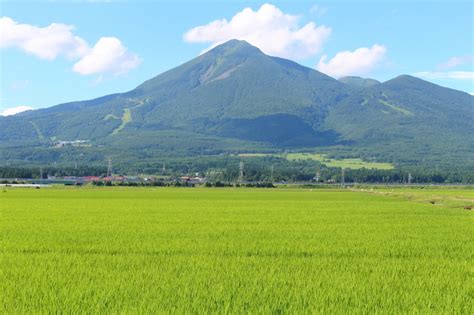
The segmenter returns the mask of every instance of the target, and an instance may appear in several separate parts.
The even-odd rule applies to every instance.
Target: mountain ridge
[[[135,143],[137,150],[145,150],[157,154],[203,154],[245,151],[259,149],[308,149],[344,147],[343,151],[360,156],[379,156],[380,160],[403,163],[418,163],[432,152],[448,159],[462,159],[463,155],[471,156],[474,145],[472,140],[473,128],[469,118],[473,116],[473,97],[468,94],[442,87],[408,75],[403,75],[384,82],[354,77],[337,80],[315,70],[285,59],[268,56],[244,41],[231,40],[181,65],[149,79],[128,92],[112,94],[90,100],[65,103],[44,109],[26,112],[13,116],[0,118],[4,132],[0,134],[0,157],[18,160],[31,158],[40,150],[56,157],[52,159],[64,159],[64,152],[51,149],[55,141],[89,140],[92,148],[86,152],[101,160],[106,155]],[[12,146],[20,146],[35,143],[35,149],[15,150]],[[440,141],[450,142],[445,151]],[[192,139],[197,143],[207,143],[211,150],[204,144],[195,146]],[[188,144],[180,138],[184,133]]]

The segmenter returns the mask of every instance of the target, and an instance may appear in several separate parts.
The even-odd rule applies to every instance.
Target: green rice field
[[[258,157],[273,156],[285,158],[289,161],[308,160],[312,160],[320,162],[328,167],[335,167],[351,169],[360,169],[364,168],[369,169],[376,169],[387,170],[394,169],[394,165],[390,163],[378,162],[372,162],[364,161],[359,158],[333,159],[329,158],[325,154],[313,153],[292,153],[276,154],[254,153],[244,153],[237,156],[244,157]]]
[[[312,153],[289,153],[284,156],[290,161],[301,160],[313,160],[318,161],[329,167],[337,167],[351,169],[360,169],[364,168],[369,169],[376,169],[389,170],[394,168],[393,164],[388,163],[378,162],[370,162],[364,161],[359,158],[349,158],[337,160],[338,159],[329,159],[326,155],[322,154]]]
[[[373,313],[474,314],[474,211],[463,208],[474,203],[473,191],[468,189],[440,190],[432,189],[425,194],[410,189],[372,190],[284,189],[114,188],[44,188],[39,190],[14,188],[0,193],[0,314],[52,313],[56,314],[101,313],[211,313],[296,314],[315,313],[362,314]],[[436,195],[444,202],[428,203]]]

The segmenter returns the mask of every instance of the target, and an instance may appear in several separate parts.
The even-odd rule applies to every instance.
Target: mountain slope
[[[339,78],[340,83],[341,82],[357,88],[364,88],[380,84],[380,82],[376,80],[368,78],[363,78],[356,76],[347,76]]]
[[[240,126],[233,121],[240,121],[249,126],[260,123],[255,118],[271,115],[266,120],[271,120],[274,114],[287,114],[292,116],[287,120],[278,120],[281,128],[291,128],[297,125],[299,129],[317,128],[323,121],[328,109],[328,104],[332,104],[349,92],[344,85],[325,75],[287,60],[264,55],[260,50],[242,41],[232,40],[176,68],[166,72],[146,82],[127,93],[112,95],[89,101],[64,104],[47,109],[26,113],[21,117],[36,124],[45,137],[64,140],[83,139],[97,139],[137,130],[160,130],[179,129],[213,135],[227,134]],[[324,143],[315,129],[313,133],[307,133],[305,143]],[[248,141],[245,132],[236,132],[236,136]],[[261,137],[257,140],[265,141],[266,137]]]
[[[4,160],[67,160],[67,156],[80,152],[98,160],[103,159],[105,155],[116,154],[132,161],[140,156],[217,154],[242,151],[275,150],[298,148],[308,150],[323,146],[329,153],[336,144],[338,152],[406,164],[450,162],[465,163],[474,159],[473,120],[474,114],[473,97],[465,93],[441,87],[410,76],[401,76],[383,83],[373,80],[353,77],[336,80],[317,71],[284,59],[268,56],[244,41],[231,40],[178,67],[152,78],[129,92],[110,95],[92,100],[67,103],[40,110],[26,112],[10,117],[0,117],[0,157]],[[56,141],[87,140],[88,148],[54,148]]]
[[[340,102],[331,109],[326,121],[326,128],[336,130],[347,140],[353,141],[358,147],[371,148],[373,152],[383,151],[395,161],[411,162],[436,159],[440,162],[447,159],[453,159],[467,163],[474,151],[474,114],[473,97],[468,94],[436,85],[411,76],[404,75],[383,83],[361,90]]]

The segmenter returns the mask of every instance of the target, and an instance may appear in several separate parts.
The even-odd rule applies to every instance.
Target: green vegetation
[[[35,190],[13,189],[0,193],[0,228],[1,252],[0,287],[0,313],[9,314],[39,313],[357,313],[441,313],[471,314],[474,306],[472,296],[472,263],[474,250],[473,213],[460,207],[451,207],[370,192],[325,190],[243,189],[132,189],[128,188],[74,189],[52,189]],[[440,195],[457,195],[472,199],[472,190],[441,191]],[[402,195],[414,190],[399,190]],[[438,190],[430,190],[428,194],[438,194]]]
[[[132,175],[163,176],[175,178],[185,175],[193,176],[197,172],[213,182],[218,181],[234,183],[239,175],[239,165],[242,160],[245,164],[245,180],[263,182],[314,182],[316,171],[320,172],[320,182],[341,182],[341,168],[324,166],[322,162],[312,159],[301,159],[289,160],[282,154],[256,153],[236,155],[189,156],[185,157],[165,156],[155,156],[150,153],[142,156],[140,162],[130,163],[128,156],[122,156],[119,152],[113,156],[113,174]],[[463,165],[456,169],[451,169],[415,166],[410,168],[397,166],[393,169],[373,169],[363,168],[355,169],[347,168],[345,172],[345,183],[369,183],[406,184],[411,173],[411,183],[421,184],[431,183],[442,184],[451,184],[455,183],[474,184],[474,172],[466,172]],[[32,161],[30,166],[0,166],[0,178],[14,179],[19,178],[30,178],[39,179],[41,166],[43,169],[43,176],[85,176],[89,175],[100,176],[105,176],[107,169],[107,160],[97,161],[80,157],[76,152],[80,152],[85,148],[79,147],[72,150],[68,160],[62,164],[50,165]],[[340,160],[342,157],[330,155],[330,159]],[[199,145],[213,144],[206,141]],[[163,164],[167,166],[163,172]],[[77,165],[72,163],[77,160]]]
[[[38,127],[34,122],[30,121],[30,122],[37,134],[38,138],[38,139],[43,140],[44,138],[44,137],[41,131]]]
[[[124,129],[126,125],[132,121],[131,109],[127,108],[123,110],[123,115],[121,119],[122,121],[121,125],[117,128],[118,129],[113,130],[112,135],[116,135],[117,134]]]
[[[423,187],[423,189],[403,188],[392,189],[386,188],[371,188],[371,192],[378,194],[400,197],[412,201],[427,203],[444,207],[459,208],[470,208],[474,209],[474,189],[467,190],[463,188],[444,187],[435,188],[437,189]]]
[[[246,153],[242,154],[237,155],[245,158],[259,158],[271,156],[284,158],[290,161],[305,161],[309,160],[313,161],[317,161],[326,166],[330,167],[352,169],[360,169],[364,168],[368,169],[372,169],[389,170],[394,169],[393,165],[389,163],[371,162],[364,161],[359,158],[351,158],[333,159],[329,158],[326,154],[314,153],[288,153],[278,154],[256,153]]]
[[[385,100],[379,99],[378,98],[378,102],[388,107],[397,112],[399,112],[407,116],[412,116],[415,115],[411,112],[398,106],[396,106],[392,104]]]
[[[376,80],[368,78],[363,78],[355,76],[346,76],[338,79],[341,82],[349,85],[356,88],[364,88],[380,84],[380,82]]]
[[[118,119],[122,119],[121,118],[113,114],[107,114],[104,118],[104,120]]]
[[[316,151],[344,158],[358,157],[365,161],[378,161],[404,166],[440,167],[446,169],[463,167],[465,172],[474,172],[474,128],[471,120],[474,115],[473,96],[466,93],[449,89],[406,75],[382,83],[372,80],[353,77],[336,80],[319,72],[284,59],[268,56],[245,42],[234,40],[217,47],[194,59],[145,82],[129,92],[109,95],[96,99],[69,103],[8,117],[0,117],[0,160],[10,164],[40,162],[51,164],[72,160],[67,148],[54,148],[53,141],[70,140],[90,140],[91,149],[75,152],[95,162],[117,155],[130,164],[141,163],[144,158],[154,156],[198,156],[255,152]]]
[[[417,165],[423,167],[440,165],[444,167],[453,168],[461,166],[468,172],[474,170],[473,139],[469,135],[474,132],[474,125],[466,118],[474,116],[473,97],[461,92],[442,87],[407,75],[403,75],[383,83],[365,89],[361,89],[345,98],[331,108],[325,121],[325,128],[336,130],[348,141],[353,141],[349,148],[342,149],[349,155],[360,157],[364,160],[370,160],[373,156],[379,161],[390,162],[398,165],[411,166]],[[391,113],[386,115],[383,111]]]
[[[329,167],[334,167],[352,169],[359,169],[363,168],[372,169],[376,169],[389,170],[395,168],[391,163],[368,162],[364,161],[359,158],[333,159],[328,158],[325,154],[309,153],[289,153],[284,155],[289,161],[296,160],[312,160],[319,161],[323,164]]]

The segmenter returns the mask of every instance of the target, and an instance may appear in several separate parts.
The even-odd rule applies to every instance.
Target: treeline
[[[27,178],[40,179],[42,174],[42,178],[45,179],[49,176],[54,176],[58,177],[71,176],[81,177],[86,176],[105,176],[107,171],[105,167],[86,166],[74,167],[63,166],[51,167],[49,166],[43,167],[37,166],[39,167],[0,167],[0,178],[7,178],[11,179],[18,178]]]
[[[342,181],[342,170],[338,168],[329,168],[316,161],[288,161],[284,159],[273,157],[255,158],[223,157],[214,157],[210,158],[193,158],[178,160],[168,160],[164,162],[143,165],[137,164],[130,165],[124,164],[114,166],[113,174],[123,175],[166,176],[171,179],[186,175],[193,176],[197,174],[208,179],[212,183],[220,182],[224,183],[237,182],[240,174],[239,162],[244,161],[244,180],[248,182],[315,182],[317,175],[318,182],[334,182],[338,183]],[[474,183],[474,173],[461,169],[441,169],[425,168],[421,167],[399,168],[390,170],[362,169],[354,170],[345,168],[344,175],[344,182],[351,183],[433,183],[437,184],[452,183],[470,184]],[[64,166],[24,167],[12,167],[8,166],[0,167],[0,178],[28,178],[39,179],[41,174],[44,178],[51,176],[61,177],[66,176],[105,176],[107,172],[106,166],[83,166],[78,167]]]
[[[197,184],[178,180],[171,180],[167,181],[159,180],[160,181],[142,182],[122,182],[100,181],[95,181],[91,182],[91,185],[101,187],[101,186],[110,187],[114,186],[127,187],[195,187]],[[236,187],[259,188],[274,188],[276,187],[273,183],[269,182],[250,182],[246,183],[230,182],[223,182],[219,181],[213,182],[209,181],[204,183],[204,187]]]
[[[456,183],[470,184],[474,183],[474,174],[469,172],[457,171],[437,171],[418,169],[404,169],[399,168],[391,170],[361,169],[344,169],[344,181],[347,183],[429,183],[439,184]],[[319,182],[336,182],[340,183],[342,180],[342,170],[338,168],[319,167],[319,178],[316,177],[316,170],[311,168],[301,167],[290,167],[279,169],[274,169],[273,176],[271,170],[265,169],[259,169],[254,167],[250,167],[245,170],[244,176],[245,180],[252,181],[260,181],[283,182],[281,181],[297,182],[316,181],[317,178]],[[238,166],[234,166],[226,169],[223,173],[221,179],[225,181],[230,181],[234,180],[238,177],[239,171]]]

